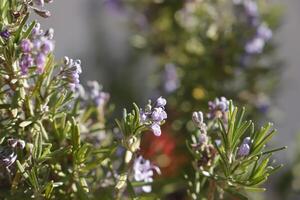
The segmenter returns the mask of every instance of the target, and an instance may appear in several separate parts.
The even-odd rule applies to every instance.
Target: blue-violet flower
[[[159,168],[156,166],[150,163],[150,161],[145,159],[141,156],[140,156],[134,160],[133,168],[134,174],[134,179],[137,181],[142,181],[146,183],[151,183],[153,182],[153,178],[154,172],[158,173],[159,174],[161,173]],[[146,185],[142,186],[142,188],[143,191],[148,193],[151,192],[152,188],[151,185]]]

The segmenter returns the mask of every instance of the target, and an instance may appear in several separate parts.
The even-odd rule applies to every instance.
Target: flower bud
[[[1,30],[0,35],[1,37],[7,40],[7,38],[8,40],[10,36],[10,32],[6,29],[2,31]]]
[[[45,33],[45,35],[44,36],[48,38],[50,40],[52,40],[54,36],[54,29],[53,28],[49,28]]]
[[[244,143],[239,147],[238,152],[238,156],[245,156],[249,155],[250,151],[250,146],[248,144]]]
[[[19,63],[20,69],[21,69],[21,73],[24,75],[28,73],[28,68],[32,66],[33,64],[33,59],[31,55],[29,54],[23,54]]]
[[[18,140],[17,145],[18,148],[23,149],[25,148],[25,141],[23,140]]]
[[[25,53],[29,53],[31,50],[33,46],[33,45],[29,39],[23,39],[21,42],[20,46],[22,51]]]
[[[164,107],[165,106],[167,102],[166,99],[165,99],[161,97],[159,97],[156,102],[156,106],[159,107]]]
[[[32,9],[36,12],[35,13],[44,18],[47,18],[51,16],[51,15],[50,11],[42,9],[34,8]]]
[[[35,61],[36,66],[37,64],[37,72],[40,74],[43,72],[46,60],[46,56],[42,53],[40,53],[36,56]]]
[[[146,105],[145,110],[146,113],[150,113],[152,109],[152,107],[150,103]]]
[[[8,167],[12,165],[16,160],[17,156],[11,147],[2,147],[1,145],[0,150],[0,164],[1,164],[6,167]]]
[[[7,143],[10,147],[15,148],[17,146],[18,140],[16,139],[11,138],[7,140]]]
[[[153,121],[158,122],[160,122],[167,118],[167,114],[166,113],[163,109],[159,107],[160,108],[155,108],[153,112],[152,113],[151,117]]]
[[[193,112],[192,117],[192,119],[194,123],[198,128],[199,126],[199,125],[203,124],[203,119],[204,121],[203,117],[203,113],[200,111],[196,112]]]
[[[251,138],[250,137],[246,137],[245,139],[244,137],[243,143],[246,144],[250,144],[251,142]]]
[[[151,125],[151,130],[152,130],[155,136],[160,136],[161,134],[161,129],[159,125],[160,124],[154,123]]]
[[[44,0],[34,0],[34,3],[38,6],[39,6],[43,7],[44,5]]]
[[[200,133],[199,140],[200,144],[202,145],[203,144],[207,144],[208,140],[208,139],[207,135],[202,133],[201,135]]]
[[[47,54],[53,51],[54,50],[54,46],[53,41],[47,40],[45,40],[41,46],[41,49],[44,54]]]

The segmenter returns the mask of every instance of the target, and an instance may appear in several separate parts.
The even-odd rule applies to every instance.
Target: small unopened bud
[[[10,147],[15,148],[17,146],[18,140],[10,138],[10,139],[7,140],[7,143]]]
[[[24,149],[25,147],[25,141],[19,139],[15,139],[11,138],[7,140],[7,144],[11,147],[14,148],[18,147],[16,148]]]
[[[249,155],[250,151],[250,146],[248,144],[244,143],[239,147],[238,152],[238,156],[245,156]]]
[[[151,112],[152,108],[151,104],[149,104],[151,103],[147,104],[145,108],[145,112],[147,113]]]
[[[25,141],[21,140],[18,140],[17,145],[18,148],[23,149],[25,148]]]
[[[251,142],[251,138],[250,137],[246,137],[245,139],[244,137],[243,143],[246,144],[250,144]]]
[[[133,152],[137,152],[135,151],[139,150],[140,146],[140,139],[134,136],[128,140],[128,146],[130,151]]]
[[[166,99],[162,98],[164,97],[159,97],[156,102],[156,106],[159,107],[164,107],[165,106],[167,102]]]
[[[53,28],[49,28],[45,33],[45,36],[49,38],[47,39],[51,39],[49,40],[53,39],[54,35],[54,29]]]
[[[39,6],[42,6],[43,7],[45,3],[44,0],[34,0],[34,3]]]
[[[44,18],[47,18],[51,16],[51,15],[50,11],[43,9],[34,8],[32,9],[36,12],[35,13]]]
[[[5,147],[0,147],[0,164],[1,164],[6,167],[8,167],[12,165],[16,160],[17,156],[11,147],[7,147],[7,146]]]
[[[199,139],[200,144],[207,144],[208,140],[208,138],[206,134],[200,134]]]
[[[1,37],[7,40],[7,38],[8,40],[10,36],[10,32],[6,29],[2,31],[1,30],[0,35]]]
[[[14,11],[12,14],[15,19],[19,18],[21,15],[19,11]]]
[[[34,0],[34,3],[39,6],[43,7],[44,5],[44,0]]]
[[[200,111],[196,112],[193,112],[192,117],[192,119],[195,125],[198,127],[202,124],[203,124],[203,113]]]
[[[65,65],[69,65],[70,61],[69,57],[65,56],[63,60],[63,61]]]

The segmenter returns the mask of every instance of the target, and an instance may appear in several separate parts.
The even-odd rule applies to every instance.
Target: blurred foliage
[[[131,39],[134,46],[139,49],[144,49],[152,54],[157,58],[160,67],[156,70],[162,73],[156,73],[154,79],[163,94],[169,93],[169,107],[181,113],[181,126],[175,127],[182,127],[189,118],[189,114],[192,110],[205,109],[205,102],[217,96],[225,96],[233,100],[240,105],[246,105],[252,117],[256,118],[266,114],[269,109],[279,78],[281,62],[276,54],[276,46],[273,40],[266,41],[260,53],[246,53],[246,44],[256,37],[260,25],[265,24],[273,31],[278,28],[282,11],[281,7],[266,0],[253,1],[249,0],[236,1],[226,0],[190,0],[184,1],[162,0],[143,0],[139,1],[131,0],[125,0],[127,6],[132,9],[130,13],[136,33]],[[168,80],[161,74],[166,73],[166,67],[170,64],[174,66],[178,75],[178,86],[171,91],[164,87]]]

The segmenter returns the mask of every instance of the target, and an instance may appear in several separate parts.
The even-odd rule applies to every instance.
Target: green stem
[[[131,162],[133,155],[133,153],[131,151],[127,150],[125,154],[124,163],[123,167],[119,180],[118,180],[115,188],[116,190],[116,200],[120,200],[122,199],[122,195],[126,187],[128,176],[129,163]]]

